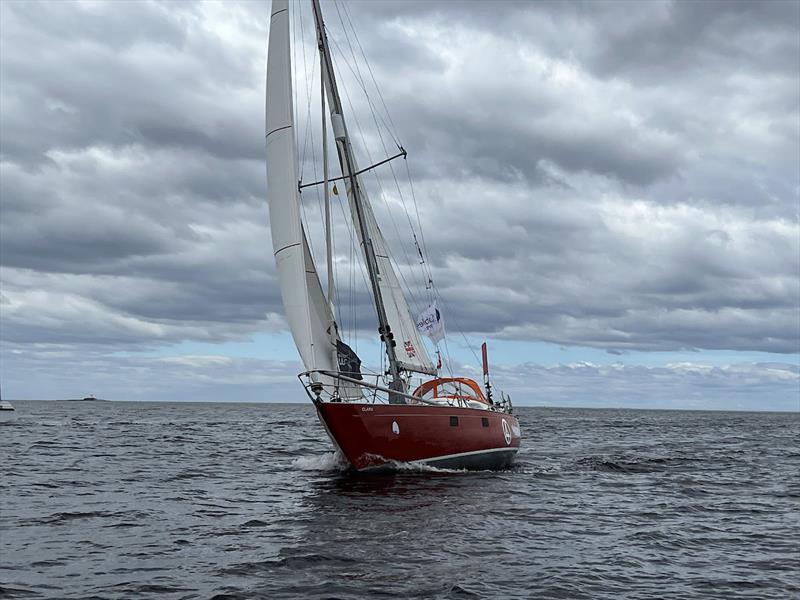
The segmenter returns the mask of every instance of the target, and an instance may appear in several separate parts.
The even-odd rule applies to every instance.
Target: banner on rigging
[[[444,328],[444,323],[440,312],[437,307],[436,302],[434,302],[417,317],[417,328],[420,333],[427,336],[436,344],[443,339],[445,335]]]

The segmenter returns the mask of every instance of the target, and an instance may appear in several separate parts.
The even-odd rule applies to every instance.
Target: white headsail
[[[300,215],[297,156],[293,111],[289,17],[287,0],[274,0],[272,6],[267,71],[266,108],[266,159],[270,224],[281,293],[288,323],[294,340],[306,369],[336,370],[333,360],[334,355],[328,330],[331,323],[331,317],[307,242]]]
[[[363,186],[361,186],[365,219],[373,245],[379,274],[379,284],[383,297],[387,318],[397,344],[397,358],[403,369],[435,375],[436,370],[428,355],[418,331],[416,321],[412,316],[396,273],[392,265],[388,246],[377,222]],[[347,184],[352,216],[356,218],[351,192]],[[359,241],[363,244],[359,230]]]

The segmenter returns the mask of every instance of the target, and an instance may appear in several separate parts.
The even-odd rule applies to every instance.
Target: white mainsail
[[[328,331],[332,321],[301,221],[299,200],[297,154],[293,113],[288,0],[274,0],[272,4],[267,71],[266,108],[266,156],[269,209],[272,239],[281,293],[288,323],[294,340],[306,369],[336,370],[334,351]]]

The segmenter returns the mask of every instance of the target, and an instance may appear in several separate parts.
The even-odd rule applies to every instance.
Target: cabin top
[[[460,377],[452,377],[450,378],[437,378],[423,383],[414,391],[413,395],[420,398],[427,399],[448,399],[480,402],[489,405],[478,383],[471,379]]]

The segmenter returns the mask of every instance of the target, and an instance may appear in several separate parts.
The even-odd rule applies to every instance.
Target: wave
[[[601,455],[585,457],[574,461],[573,465],[578,468],[604,472],[633,473],[648,473],[679,469],[702,459],[678,457],[663,458],[655,457],[650,458],[638,457]]]
[[[344,473],[352,470],[350,465],[340,452],[336,451],[319,455],[304,457],[299,457],[293,460],[291,464],[293,468],[303,471],[315,471]],[[362,474],[409,473],[463,474],[481,472],[472,470],[437,467],[425,463],[417,462],[390,461],[382,465]]]
[[[270,524],[259,519],[251,519],[241,525],[241,527],[264,527]]]

